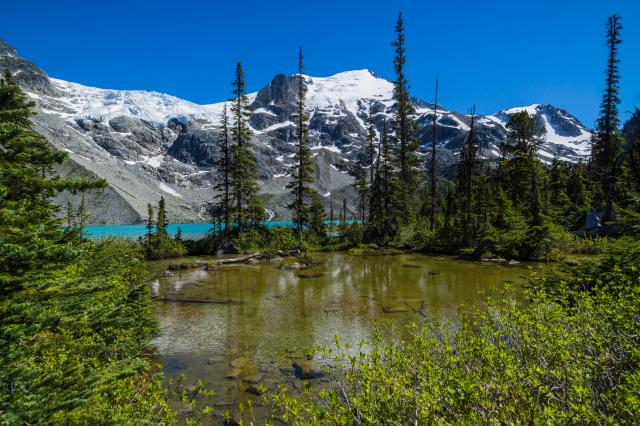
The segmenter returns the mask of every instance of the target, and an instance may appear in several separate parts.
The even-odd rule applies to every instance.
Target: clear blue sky
[[[601,94],[605,61],[604,26],[607,16],[614,12],[622,15],[624,41],[621,51],[623,112],[640,105],[640,0],[440,1],[345,0],[291,1],[188,1],[82,1],[24,0],[3,2],[0,18],[0,36],[54,77],[105,88],[157,90],[199,103],[217,102],[229,96],[235,62],[241,59],[246,69],[248,90],[255,91],[267,84],[276,73],[295,73],[297,45],[304,45],[308,75],[323,76],[346,70],[368,68],[381,76],[392,79],[392,50],[393,28],[398,10],[403,10],[407,26],[408,72],[412,95],[428,100],[433,98],[433,80],[437,71],[441,79],[440,101],[445,107],[464,112],[475,102],[480,112],[487,114],[511,106],[533,103],[550,103],[568,110],[590,127],[595,121]]]

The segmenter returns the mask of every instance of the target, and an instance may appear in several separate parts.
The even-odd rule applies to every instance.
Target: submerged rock
[[[263,373],[256,373],[251,375],[245,376],[242,378],[243,382],[247,383],[248,384],[257,384],[261,382],[265,376],[265,374]]]
[[[302,380],[307,380],[319,378],[325,376],[325,373],[320,369],[315,366],[312,362],[304,360],[300,360],[293,363],[292,365],[294,369],[296,377]]]
[[[247,364],[248,360],[248,359],[244,357],[240,357],[231,361],[230,364],[233,367],[242,367]]]
[[[382,309],[384,313],[402,313],[409,312],[410,309],[408,307],[400,305],[390,305],[386,306],[382,306],[384,307]]]
[[[240,376],[242,371],[240,370],[242,369],[235,367],[237,368],[233,368],[226,373],[224,377],[226,378],[224,379],[237,380],[241,377]]]

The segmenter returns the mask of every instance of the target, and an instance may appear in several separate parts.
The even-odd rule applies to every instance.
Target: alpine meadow
[[[640,108],[639,5],[627,0],[524,4],[448,5],[432,2],[355,2],[318,4],[206,4],[200,1],[116,3],[106,8],[74,1],[46,6],[31,0],[7,6],[0,19],[0,425],[640,425]],[[516,104],[490,114],[495,105]],[[72,81],[115,87],[103,89]]]

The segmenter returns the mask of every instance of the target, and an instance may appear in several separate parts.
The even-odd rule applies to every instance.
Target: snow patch
[[[167,185],[163,182],[162,182],[159,184],[159,188],[163,191],[167,193],[176,197],[182,198],[182,195],[181,195],[176,191]]]

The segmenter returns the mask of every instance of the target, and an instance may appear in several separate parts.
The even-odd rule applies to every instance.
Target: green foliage
[[[135,245],[124,241],[114,240],[81,246],[81,255],[73,262],[50,271],[32,271],[20,291],[2,300],[0,307],[0,372],[0,419],[8,424],[74,424],[123,423],[131,421],[168,421],[173,417],[164,399],[165,394],[157,378],[149,374],[151,365],[143,356],[149,349],[149,341],[156,331],[156,322],[144,281],[141,254]]]
[[[264,209],[258,196],[257,169],[251,143],[252,132],[247,120],[251,116],[249,99],[246,94],[245,78],[242,64],[238,62],[236,68],[236,78],[232,84],[234,88],[233,93],[235,97],[232,103],[231,110],[234,122],[231,134],[235,144],[233,148],[233,155],[235,162],[232,175],[233,176],[232,191],[235,204],[236,228],[238,232],[242,232],[246,226],[257,223],[264,215]]]
[[[399,424],[636,424],[640,401],[640,339],[637,332],[640,315],[640,252],[636,252],[622,258],[615,257],[581,268],[563,276],[552,273],[534,278],[532,283],[537,289],[562,286],[562,291],[550,295],[543,291],[534,293],[532,303],[521,304],[509,299],[492,303],[468,315],[460,315],[459,323],[451,324],[429,319],[398,334],[392,343],[385,343],[379,335],[363,346],[367,351],[337,344],[337,352],[324,352],[324,356],[336,355],[336,364],[346,366],[346,375],[336,374],[339,385],[332,389],[316,391],[308,388],[302,396],[293,396],[284,388],[274,396],[278,417],[289,423],[310,425]]]
[[[36,268],[47,268],[59,261],[72,258],[74,254],[74,239],[78,233],[71,232],[64,234],[59,231],[61,221],[52,218],[57,209],[50,201],[51,197],[64,190],[74,192],[104,186],[106,182],[83,179],[69,179],[55,176],[53,166],[59,164],[66,158],[65,154],[52,148],[42,136],[33,131],[29,118],[34,105],[14,82],[8,71],[0,83],[0,294],[5,294],[17,285],[25,273]]]
[[[297,149],[294,155],[294,162],[291,173],[292,179],[287,185],[286,188],[291,190],[294,201],[287,207],[292,210],[294,223],[298,234],[299,243],[302,247],[303,239],[303,229],[310,224],[311,217],[310,204],[316,201],[317,192],[309,186],[314,180],[313,174],[314,170],[312,157],[308,139],[308,127],[307,122],[309,118],[305,112],[305,99],[307,90],[303,73],[304,69],[302,48],[300,46],[299,53],[298,71],[297,80],[298,85],[296,112]],[[318,208],[317,204],[314,208]]]
[[[397,198],[402,215],[399,219],[402,223],[407,223],[414,219],[415,211],[415,201],[413,197],[418,184],[418,172],[419,160],[418,156],[419,142],[416,136],[416,126],[413,117],[415,110],[411,102],[409,92],[409,83],[405,72],[406,58],[404,21],[400,12],[395,27],[396,39],[392,44],[395,51],[395,56],[393,62],[395,74],[393,97],[395,104],[395,113],[393,123],[395,132],[393,137],[395,168],[398,177]]]
[[[144,239],[140,238],[140,243],[144,250],[146,258],[150,260],[156,260],[182,256],[186,253],[186,249],[182,241],[181,230],[179,230],[180,238],[171,238],[167,232],[168,218],[165,202],[163,196],[159,201],[156,219],[154,223],[154,209],[149,202],[147,209],[148,215],[146,223],[147,233]]]

